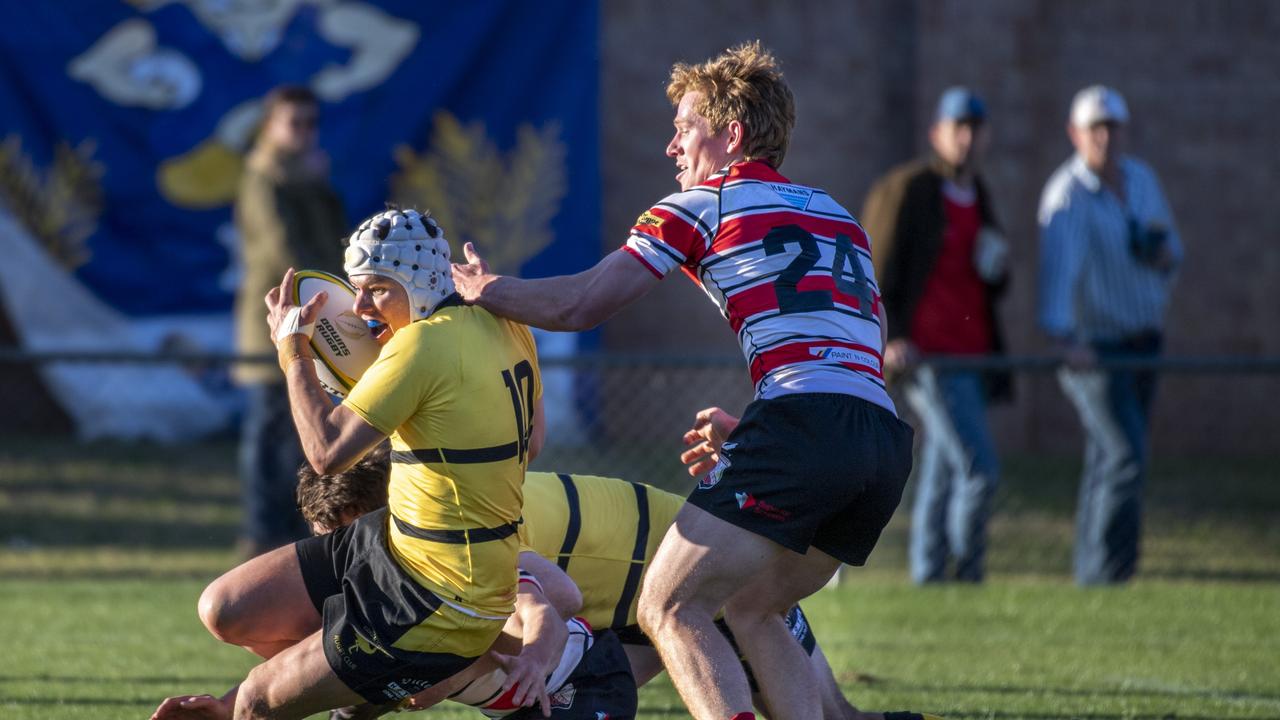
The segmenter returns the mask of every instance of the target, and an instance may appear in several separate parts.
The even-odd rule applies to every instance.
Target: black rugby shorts
[[[722,448],[720,463],[692,491],[687,501],[721,519],[769,539],[802,555],[812,546],[851,565],[863,565],[899,503],[911,468],[913,430],[887,409],[848,394],[800,393],[752,402]]]

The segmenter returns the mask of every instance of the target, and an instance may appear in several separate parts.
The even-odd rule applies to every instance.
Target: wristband
[[[296,360],[304,360],[308,359],[308,355],[300,350],[300,345],[294,343],[286,342],[277,345],[277,350],[278,362],[282,370],[287,372],[290,365]]]
[[[308,340],[312,337],[314,329],[314,323],[302,324],[301,319],[301,307],[295,306],[289,309],[277,329],[273,340],[277,345],[288,336],[296,334],[304,335]]]

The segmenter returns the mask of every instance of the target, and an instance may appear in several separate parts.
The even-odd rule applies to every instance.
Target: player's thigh
[[[695,606],[713,613],[742,587],[743,579],[775,563],[780,556],[795,554],[771,540],[723,520],[696,506],[686,504],[680,511],[661,543],[646,574],[641,596],[641,613],[649,613],[675,605]]]
[[[259,717],[302,718],[321,711],[358,704],[365,700],[347,687],[332,670],[324,652],[321,633],[317,632],[253,669],[239,689],[236,704],[236,717],[255,718]]]
[[[786,612],[802,600],[825,586],[841,564],[839,560],[815,548],[811,548],[804,554],[787,551],[773,558],[754,575],[747,577],[726,603],[726,613],[778,614]]]
[[[231,642],[244,637],[261,640],[266,637],[304,637],[319,628],[321,619],[308,591],[295,547],[291,544],[256,557],[232,569],[207,586],[199,600],[199,614],[206,627],[218,637]]]

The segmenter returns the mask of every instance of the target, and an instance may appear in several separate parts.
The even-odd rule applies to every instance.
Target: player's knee
[[[671,619],[677,606],[676,600],[669,588],[664,587],[659,583],[645,583],[639,598],[637,606],[637,620],[642,630],[648,635],[652,637],[662,629],[663,623]]]
[[[724,605],[724,619],[736,635],[745,632],[749,632],[755,626],[765,621],[780,617],[791,606],[756,595],[740,593],[729,599]]]
[[[273,717],[269,694],[261,676],[260,666],[249,673],[245,680],[238,688],[235,705],[235,717],[256,720],[269,718]]]
[[[692,622],[700,621],[711,622],[716,612],[715,608],[686,593],[678,593],[674,587],[656,583],[642,591],[637,610],[637,619],[642,630],[651,638],[664,634],[666,630],[674,625],[686,625]]]
[[[200,620],[213,636],[223,642],[233,642],[236,634],[234,604],[218,582],[214,582],[204,589],[198,601],[197,609]]]

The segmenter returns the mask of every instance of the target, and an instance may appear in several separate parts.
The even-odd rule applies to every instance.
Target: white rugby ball
[[[378,356],[380,347],[371,334],[365,322],[353,312],[355,289],[344,279],[322,271],[304,270],[295,273],[292,285],[292,303],[302,306],[320,292],[326,292],[328,296],[316,321],[310,344],[315,356],[315,368],[320,381],[328,393],[343,398]]]

